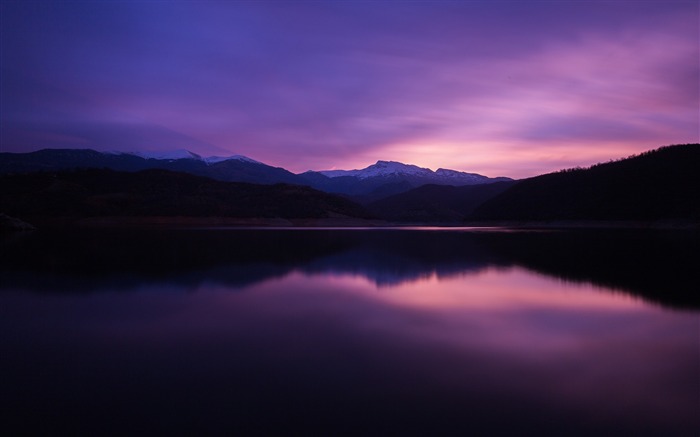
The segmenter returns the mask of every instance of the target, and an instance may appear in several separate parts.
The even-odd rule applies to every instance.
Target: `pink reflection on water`
[[[700,353],[696,347],[700,342],[700,320],[696,314],[667,312],[626,294],[583,283],[573,283],[536,274],[521,268],[497,269],[491,268],[478,273],[442,279],[436,274],[394,287],[378,287],[367,278],[357,275],[326,275],[312,277],[296,274],[282,280],[294,289],[315,295],[319,302],[327,299],[337,303],[323,309],[335,318],[345,319],[368,335],[410,342],[427,351],[437,348],[468,367],[460,371],[439,368],[440,375],[432,375],[443,384],[461,386],[482,378],[489,380],[496,374],[502,375],[511,394],[538,391],[551,398],[592,408],[595,404],[606,405],[617,414],[651,414],[661,423],[668,417],[676,416],[692,421],[690,413],[700,402],[681,386],[689,382],[700,382]],[[349,296],[373,302],[372,307],[381,304],[385,309],[378,315],[376,311],[359,312],[344,307]],[[343,297],[339,305],[333,296]]]
[[[361,275],[338,274],[318,276],[312,280],[322,282],[326,289],[350,291],[395,305],[427,309],[457,310],[461,308],[474,310],[485,309],[504,311],[543,307],[562,309],[580,309],[639,310],[646,306],[642,301],[622,292],[617,293],[588,283],[571,282],[536,274],[523,268],[490,268],[484,270],[455,275],[443,275],[433,272],[416,280],[403,282],[395,286],[377,285],[369,279]],[[289,282],[308,281],[308,278],[293,275],[284,279]]]
[[[585,284],[574,284],[535,274],[519,267],[440,278],[434,273],[419,280],[381,288],[362,275],[293,273],[253,285],[242,291],[219,286],[202,285],[195,293],[174,293],[168,290],[143,290],[138,293],[62,297],[5,294],[4,301],[14,311],[4,314],[6,324],[18,326],[27,316],[44,322],[26,329],[37,330],[32,346],[84,344],[87,351],[117,357],[132,372],[145,367],[152,375],[184,375],[207,375],[206,394],[215,393],[223,380],[235,388],[252,377],[256,381],[281,381],[300,390],[321,390],[317,396],[327,396],[314,376],[320,373],[341,399],[348,390],[369,401],[381,395],[393,402],[408,399],[418,404],[439,399],[450,407],[453,395],[471,402],[468,408],[504,408],[505,415],[516,415],[522,406],[534,405],[539,414],[568,414],[588,424],[640,423],[657,429],[686,430],[696,424],[697,388],[699,359],[698,313],[671,312],[620,293],[614,293]],[[50,336],[42,331],[43,326],[52,326]],[[380,398],[374,408],[384,408]]]

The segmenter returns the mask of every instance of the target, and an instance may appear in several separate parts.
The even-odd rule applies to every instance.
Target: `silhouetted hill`
[[[71,171],[38,173],[0,176],[0,211],[23,219],[69,217],[75,218],[96,217],[136,217],[159,216],[267,218],[320,218],[344,216],[355,217],[369,217],[364,208],[344,198],[317,191],[308,187],[283,184],[270,185],[224,182],[196,176],[164,170],[146,170],[138,172],[121,172],[105,169],[86,169]]]
[[[700,220],[700,143],[664,147],[622,160],[595,165],[586,169],[571,169],[522,180],[499,195],[487,201],[475,210],[469,218],[480,220],[652,220],[670,219]]]
[[[460,186],[426,185],[370,203],[367,208],[376,215],[387,220],[409,222],[454,222],[461,221],[477,207],[487,200],[492,198],[514,185],[514,181],[476,185]]]

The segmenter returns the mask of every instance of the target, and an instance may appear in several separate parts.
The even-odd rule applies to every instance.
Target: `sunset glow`
[[[187,149],[203,155],[242,155],[293,171],[363,168],[379,160],[394,160],[435,169],[440,167],[495,176],[523,177],[620,158],[665,145],[699,142],[698,99],[700,82],[698,28],[699,3],[695,1],[517,2],[64,2],[3,2],[1,20],[2,65],[0,150],[17,152],[51,148],[82,148],[129,151]]]
[[[517,268],[505,270],[490,269],[474,273],[442,278],[435,274],[412,281],[408,281],[386,286],[377,286],[368,278],[362,276],[345,274],[341,275],[325,276],[319,285],[320,289],[348,292],[401,307],[445,311],[460,311],[497,310],[505,313],[510,311],[555,306],[562,310],[633,311],[642,309],[645,303],[622,292],[616,296],[611,296],[609,290],[604,291],[588,283],[565,283],[548,277],[535,275],[525,270]],[[305,288],[309,288],[308,279],[296,274],[283,279],[290,284],[306,280]],[[562,288],[566,288],[568,292],[563,294]],[[571,293],[575,293],[575,299],[572,299]]]

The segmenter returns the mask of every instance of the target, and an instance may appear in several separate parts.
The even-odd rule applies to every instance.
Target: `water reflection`
[[[672,233],[476,233],[472,232],[362,231],[182,231],[153,233],[34,234],[8,244],[2,255],[0,314],[2,427],[32,434],[66,434],[407,435],[694,435],[699,428],[697,387],[700,382],[698,310],[686,280],[696,279],[692,262],[677,255],[693,256],[694,239]],[[623,245],[638,252],[619,259]],[[635,269],[644,281],[630,277]]]
[[[1,236],[4,249],[0,254],[0,288],[17,288],[48,292],[69,292],[140,289],[145,284],[167,284],[172,288],[192,290],[203,284],[218,283],[233,288],[240,288],[297,271],[313,274],[353,274],[367,278],[379,287],[390,287],[434,277],[442,279],[478,273],[489,268],[523,267],[532,271],[569,281],[595,284],[608,290],[628,293],[671,307],[700,308],[700,297],[695,289],[700,280],[699,262],[700,238],[696,232],[642,231],[491,232],[459,231],[428,232],[416,230],[240,230],[217,231],[197,230],[165,231],[82,231],[72,233],[35,233],[19,236]]]

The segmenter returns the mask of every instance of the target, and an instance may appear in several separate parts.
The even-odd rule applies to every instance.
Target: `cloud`
[[[379,159],[394,159],[431,167],[440,166],[485,173],[523,176],[554,169],[552,165],[576,166],[594,159],[607,159],[671,143],[697,140],[698,68],[697,5],[625,2],[520,4],[484,2],[446,3],[387,2],[370,6],[363,3],[177,3],[118,3],[105,5],[37,3],[32,9],[19,4],[3,5],[2,120],[6,129],[12,129],[14,143],[3,147],[25,148],[37,135],[25,129],[111,142],[112,132],[131,148],[167,148],[175,132],[201,154],[218,147],[219,153],[238,153],[291,169],[363,167]],[[171,133],[143,136],[145,125]],[[126,126],[136,126],[133,136],[122,134]],[[94,126],[105,127],[105,135],[97,135]]]

